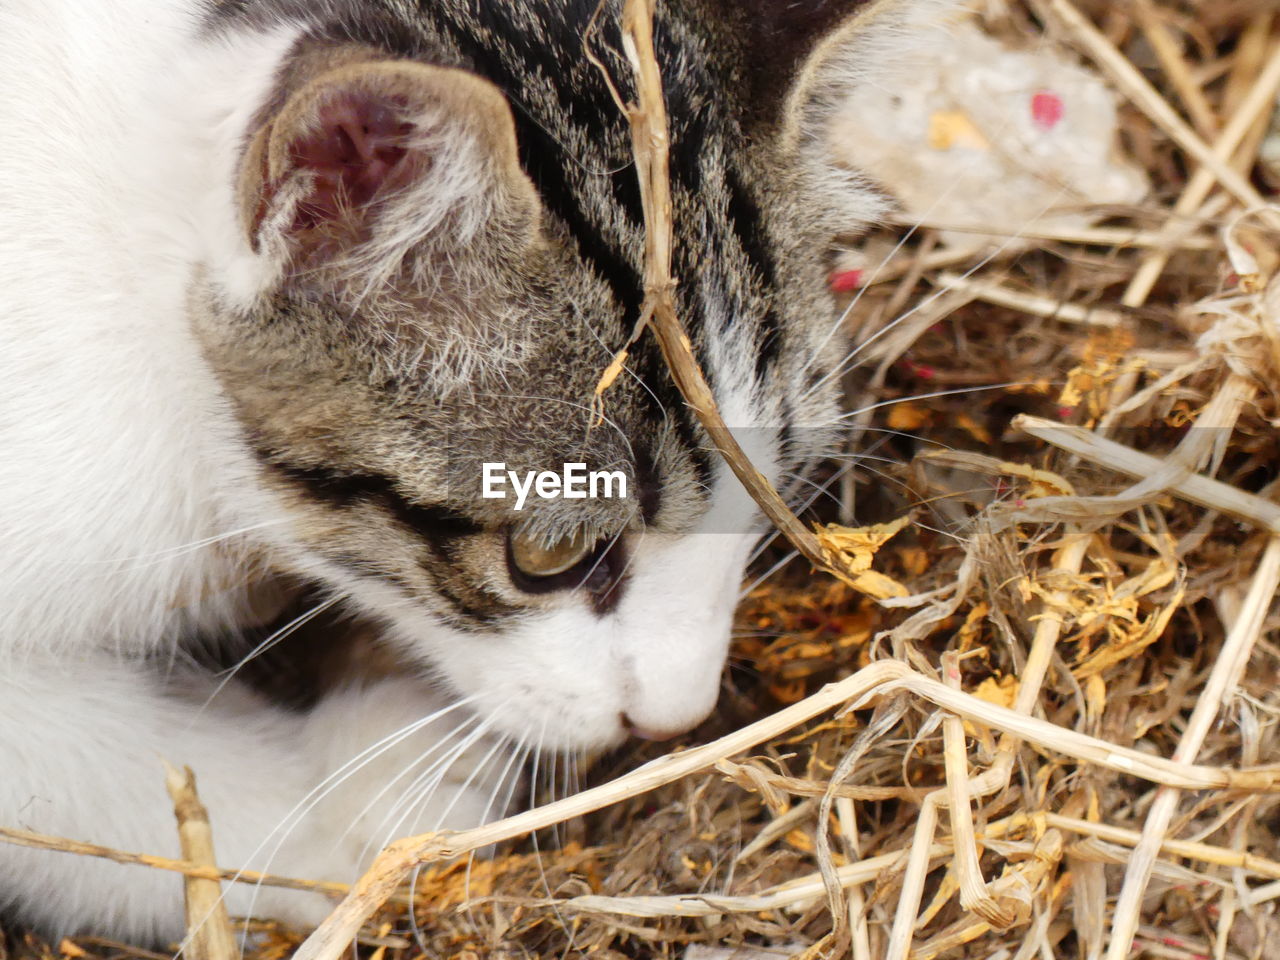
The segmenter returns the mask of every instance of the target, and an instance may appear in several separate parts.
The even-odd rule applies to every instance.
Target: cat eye
[[[526,534],[512,533],[509,542],[510,563],[521,573],[530,578],[548,578],[570,571],[594,552],[595,542],[581,533],[547,544]]]

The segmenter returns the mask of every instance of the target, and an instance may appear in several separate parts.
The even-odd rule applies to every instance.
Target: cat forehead
[[[213,21],[226,29],[244,21],[261,27],[291,21],[301,26],[297,47],[280,71],[279,86],[297,85],[308,70],[369,55],[459,68],[495,85],[510,103],[521,165],[532,181],[547,215],[563,226],[581,254],[626,307],[638,306],[643,215],[628,120],[614,93],[634,100],[630,67],[621,54],[617,4],[583,0],[495,0],[481,4],[445,0],[424,4],[382,0],[238,0],[214,3]],[[733,58],[711,55],[709,34],[696,21],[719,17],[696,1],[659,6],[655,35],[666,78],[665,96],[671,125],[671,173],[673,189],[695,213],[715,196],[702,197],[706,173],[728,164],[737,169],[729,142],[739,147],[735,113],[741,109],[724,77],[712,73],[712,64]],[[677,230],[697,230],[695,223]]]
[[[438,421],[475,444],[517,451],[505,459],[568,458],[586,449],[604,464],[626,459],[600,431],[587,437],[599,379],[633,331],[643,305],[644,221],[628,123],[601,69],[601,63],[627,97],[629,68],[617,55],[616,18],[600,17],[596,64],[582,52],[596,3],[403,4],[388,2],[312,5],[276,2],[237,4],[234,16],[266,11],[307,24],[279,83],[296,89],[309,71],[326,70],[326,48],[344,61],[370,56],[447,66],[492,84],[508,101],[519,168],[537,200],[541,241],[527,245],[507,226],[460,241],[446,228],[430,241],[408,246],[402,268],[370,278],[351,303],[291,295],[271,299],[257,315],[282,354],[301,348],[312,356],[300,369],[337,364],[339,379],[366,380],[397,399],[378,416],[400,416],[399,400],[426,398]],[[726,95],[716,96],[705,58],[705,39],[670,14],[658,24],[672,128],[670,167],[681,317],[717,395],[735,392],[740,418],[760,393],[776,393],[776,359],[802,342],[782,330],[790,307],[773,303],[784,282],[769,233],[769,196],[754,173]],[[674,422],[683,450],[706,452],[705,438],[687,405],[674,389],[660,353],[647,335],[633,346],[626,369],[605,397],[612,430],[634,446]],[[257,390],[255,404],[270,416],[278,397]],[[406,193],[405,225],[414,223],[413,195]],[[295,336],[277,336],[283,314]]]
[[[419,6],[388,2],[335,2],[311,6],[278,0],[219,5],[222,18],[296,18],[307,24],[282,69],[266,112],[279,108],[289,89],[301,86],[309,74],[355,61],[389,57],[458,68],[493,84],[509,102],[519,163],[536,193],[547,238],[563,255],[523,259],[518,294],[527,299],[540,287],[555,291],[590,319],[595,335],[618,333],[604,325],[634,323],[643,302],[644,217],[628,120],[616,100],[611,83],[630,96],[630,67],[620,59],[616,23],[593,3],[435,3]],[[696,327],[701,305],[717,297],[736,300],[727,308],[740,315],[751,314],[756,284],[740,282],[744,276],[770,283],[776,273],[761,228],[764,216],[727,95],[708,71],[705,41],[678,18],[664,17],[657,27],[669,83],[665,92],[671,124],[670,172],[675,211],[677,268],[685,284],[721,287],[688,303],[689,323]],[[493,257],[492,243],[451,248],[442,254],[449,263]],[[441,286],[439,277],[426,273],[414,289],[400,290],[406,299],[418,301]],[[441,258],[441,251],[421,246],[419,256]]]

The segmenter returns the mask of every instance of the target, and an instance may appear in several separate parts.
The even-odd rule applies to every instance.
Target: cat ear
[[[800,168],[815,209],[828,210],[831,218],[823,225],[845,233],[883,214],[886,201],[875,193],[835,147],[835,136],[843,118],[858,115],[861,105],[913,89],[913,66],[948,42],[948,17],[964,7],[963,0],[879,0],[839,23],[822,38],[798,68],[787,98],[780,127],[780,141],[784,156]]]
[[[402,61],[353,63],[323,72],[294,92],[254,135],[243,159],[239,188],[241,219],[254,250],[308,271],[346,261],[379,265],[403,256],[409,247],[433,240],[457,246],[468,242],[496,223],[508,231],[532,231],[536,218],[536,194],[519,166],[513,118],[504,95],[490,83],[466,71]]]

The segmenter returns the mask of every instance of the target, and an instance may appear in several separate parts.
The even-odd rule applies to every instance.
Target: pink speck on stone
[[[1031,110],[1032,118],[1037,127],[1045,131],[1051,130],[1061,121],[1064,111],[1064,104],[1060,96],[1048,91],[1039,91],[1033,95],[1031,102]]]
[[[834,273],[829,277],[829,284],[832,291],[839,293],[847,293],[855,291],[862,286],[863,276],[863,271],[859,269],[853,269]]]

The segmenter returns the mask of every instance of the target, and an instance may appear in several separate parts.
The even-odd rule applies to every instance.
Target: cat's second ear
[[[949,21],[963,6],[962,0],[876,0],[834,26],[798,66],[781,118],[779,142],[787,162],[797,164],[803,173],[815,209],[828,210],[832,226],[845,233],[876,218],[884,207],[883,200],[867,189],[858,170],[848,165],[847,151],[835,150],[835,138],[845,119],[863,114],[873,100],[910,95],[919,84],[919,63],[933,57],[949,40]]]
[[[466,244],[488,229],[530,234],[536,221],[536,193],[518,163],[513,118],[505,98],[495,86],[465,71],[404,61],[355,62],[320,73],[287,98],[253,136],[243,159],[238,193],[242,221],[253,249],[307,271],[346,260],[367,263],[401,254],[408,246],[421,243]]]

